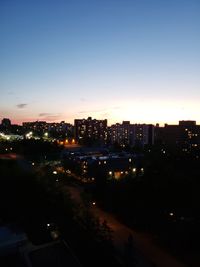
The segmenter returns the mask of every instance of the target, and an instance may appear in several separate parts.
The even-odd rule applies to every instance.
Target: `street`
[[[134,250],[133,255],[134,253],[134,260],[136,257],[137,266],[146,267],[154,266],[152,267],[186,267],[186,265],[180,262],[162,248],[157,245],[155,241],[151,235],[146,234],[133,230],[121,223],[111,214],[104,211],[95,205],[90,208],[92,211],[93,215],[99,218],[100,222],[106,221],[109,226],[113,232],[113,240],[115,248],[118,254],[124,255],[125,245],[128,241],[128,238],[132,237],[132,241]],[[70,192],[72,199],[76,202],[80,204],[82,201],[80,194],[83,190],[80,186],[67,186],[67,190]]]

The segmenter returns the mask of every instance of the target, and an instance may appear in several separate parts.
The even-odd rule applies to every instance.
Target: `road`
[[[95,205],[91,207],[92,212],[95,216],[99,218],[101,222],[106,221],[109,226],[113,232],[113,239],[114,245],[117,251],[122,254],[124,253],[125,245],[128,241],[128,237],[132,237],[134,250],[134,255],[137,259],[137,264],[136,266],[147,267],[151,266],[156,267],[186,267],[186,265],[180,262],[166,251],[162,248],[157,245],[153,237],[149,235],[142,233],[136,231],[119,222],[113,215],[104,211]],[[80,194],[83,190],[81,187],[75,186],[66,186],[71,195],[72,199],[78,203],[82,203],[82,200]],[[134,263],[132,266],[135,266]]]

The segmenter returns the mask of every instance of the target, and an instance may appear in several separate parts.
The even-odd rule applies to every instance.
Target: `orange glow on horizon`
[[[165,123],[172,124],[178,124],[179,120],[196,120],[198,125],[200,121],[200,112],[198,100],[189,102],[184,101],[174,102],[170,100],[162,100],[146,99],[140,100],[134,99],[136,100],[129,100],[116,103],[111,103],[107,105],[102,108],[98,105],[95,111],[94,104],[92,108],[82,112],[76,110],[77,107],[73,108],[75,109],[74,113],[65,112],[53,121],[51,120],[45,120],[45,118],[39,118],[32,114],[23,118],[20,113],[20,118],[15,117],[11,114],[1,115],[1,119],[6,117],[11,119],[12,124],[17,124],[21,125],[23,121],[24,122],[45,121],[49,123],[55,122],[59,122],[64,121],[68,123],[74,124],[74,119],[81,119],[91,117],[97,119],[108,119],[108,126],[116,123],[120,123],[123,121],[129,121],[132,123],[139,123],[154,124],[159,123],[162,127]]]

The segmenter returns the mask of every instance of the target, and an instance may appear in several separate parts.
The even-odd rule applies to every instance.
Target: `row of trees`
[[[88,190],[93,193],[93,196],[103,208],[114,213],[130,226],[144,230],[153,232],[160,236],[160,240],[164,241],[167,245],[174,249],[182,251],[190,251],[199,246],[200,230],[199,226],[200,220],[200,179],[200,159],[195,158],[191,155],[185,155],[178,152],[159,149],[155,147],[144,151],[143,163],[144,169],[144,175],[138,179],[130,176],[125,177],[120,180],[109,180],[101,172],[97,177],[95,184],[92,186],[90,185]]]
[[[47,227],[49,223],[57,226],[61,234],[61,238],[64,238],[74,251],[84,266],[102,266],[107,260],[110,265],[118,266],[112,255],[112,242],[110,230],[105,223],[102,224],[90,214],[86,206],[79,206],[73,202],[65,186],[66,180],[64,175],[58,180],[56,175],[52,174],[51,168],[46,167],[42,170],[37,167],[35,171],[22,167],[17,161],[7,160],[0,160],[0,220],[3,224],[8,223],[13,223],[18,225],[25,230],[31,242],[37,245],[51,240]]]

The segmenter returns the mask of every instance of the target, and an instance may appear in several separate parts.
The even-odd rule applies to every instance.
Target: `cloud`
[[[53,114],[51,113],[39,113],[39,117],[50,116]]]
[[[28,105],[25,103],[21,103],[16,105],[18,109],[22,109],[26,107]]]
[[[40,113],[37,115],[41,118],[40,119],[47,121],[53,121],[61,119],[61,114],[59,113],[53,114],[55,113]]]
[[[81,103],[82,102],[85,102],[86,100],[86,99],[82,97],[83,98],[80,98]]]
[[[82,114],[88,113],[88,111],[80,111],[77,113]]]

